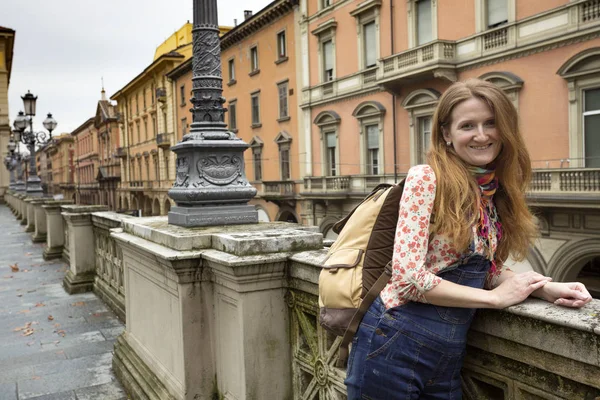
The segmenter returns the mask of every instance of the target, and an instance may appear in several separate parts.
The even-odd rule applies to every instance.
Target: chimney
[[[244,10],[244,19],[246,20],[251,17],[252,17],[253,13],[251,10]]]
[[[237,20],[238,19],[234,19],[234,26],[237,26],[238,25]]]
[[[107,101],[105,89],[104,91],[104,88],[102,88],[101,95],[101,100],[103,101]]]

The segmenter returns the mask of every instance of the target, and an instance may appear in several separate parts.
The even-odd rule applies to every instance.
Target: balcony
[[[262,192],[261,196],[266,200],[285,199],[294,199],[296,195],[295,185],[294,181],[262,181]]]
[[[378,82],[384,85],[395,85],[404,84],[410,81],[416,81],[433,77],[445,76],[452,80],[456,80],[456,72],[455,74],[456,62],[455,58],[456,52],[456,43],[452,41],[442,40],[437,41],[384,58],[380,64],[381,71],[381,78]]]
[[[561,169],[546,169],[534,170],[529,192],[527,196],[530,204],[535,205],[572,207],[574,206],[588,208],[600,208],[600,168],[566,168]]]
[[[325,197],[330,198],[362,197],[378,185],[382,183],[394,183],[394,175],[358,175],[352,176],[349,175],[345,176],[304,177],[304,191],[301,193],[303,197],[310,198],[321,198]],[[398,175],[398,180],[404,179],[405,174]]]
[[[494,59],[527,51],[529,52],[541,47],[554,46],[563,41],[578,41],[597,29],[600,24],[599,0],[589,0],[587,1],[572,1],[543,13],[538,14],[469,36],[455,41],[438,40],[383,58],[378,64],[378,83],[392,91],[398,91],[400,86],[420,80],[441,77],[451,81],[456,81],[456,70],[490,61]]]
[[[162,102],[166,102],[167,98],[167,95],[166,88],[162,87],[158,87],[160,88],[156,88],[156,97],[157,101]]]
[[[156,137],[156,142],[159,147],[169,149],[171,146],[171,141],[170,139],[172,135],[171,133],[158,133]]]
[[[114,157],[120,158],[124,158],[127,156],[127,152],[125,147],[118,147],[114,153]]]

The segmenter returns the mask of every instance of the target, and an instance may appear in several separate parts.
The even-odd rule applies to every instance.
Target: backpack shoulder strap
[[[358,309],[355,313],[342,339],[339,349],[339,354],[336,366],[340,368],[344,368],[346,367],[349,355],[349,350],[348,348],[365,314],[371,305],[389,281],[392,275],[392,260],[385,267],[384,271],[364,297]]]
[[[342,219],[333,225],[332,230],[337,234],[339,234],[348,221],[357,209],[365,202],[373,197],[377,192],[388,189],[390,187],[394,185],[390,184],[384,183],[376,186],[371,192],[371,193],[367,196],[356,206]]]

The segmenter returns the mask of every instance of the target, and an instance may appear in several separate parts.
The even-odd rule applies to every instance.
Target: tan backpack
[[[331,333],[343,337],[339,350],[338,367],[345,367],[348,359],[348,347],[365,313],[392,276],[392,262],[394,240],[399,211],[399,206],[404,186],[404,179],[398,185],[382,184],[378,186],[357,206],[343,219],[334,225],[333,230],[340,235],[330,248],[319,278],[319,290],[320,324]]]

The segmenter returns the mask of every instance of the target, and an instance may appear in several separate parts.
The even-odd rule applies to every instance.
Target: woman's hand
[[[545,286],[552,278],[544,276],[534,271],[529,271],[527,272],[515,274],[506,279],[497,287],[490,292],[493,297],[493,304],[495,308],[499,308],[501,309],[521,302],[524,300],[535,291]]]
[[[568,307],[579,308],[590,302],[593,298],[582,283],[576,282],[563,283],[561,282],[551,282],[536,291],[532,295],[543,299],[554,304]]]

